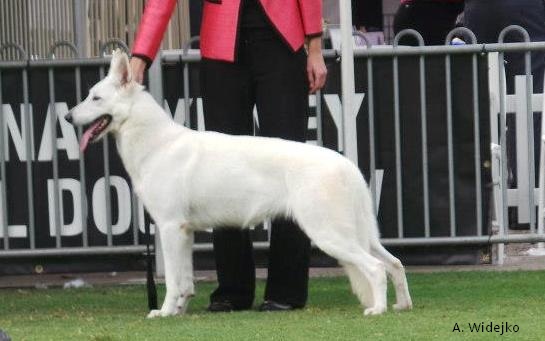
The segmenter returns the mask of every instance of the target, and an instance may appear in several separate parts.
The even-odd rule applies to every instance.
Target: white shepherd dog
[[[65,118],[77,125],[90,125],[81,139],[80,146],[83,151],[90,142],[95,142],[110,132],[115,136],[118,152],[131,179],[135,191],[158,226],[164,253],[166,285],[166,296],[161,309],[151,311],[147,317],[167,316],[184,313],[194,292],[192,261],[193,232],[215,226],[240,226],[244,228],[257,224],[268,218],[279,216],[291,217],[320,249],[338,260],[347,272],[353,290],[365,308],[364,315],[382,314],[387,310],[387,273],[391,276],[396,292],[395,310],[411,309],[412,305],[403,265],[380,244],[379,233],[369,190],[359,169],[350,161],[334,151],[306,144],[273,138],[234,136],[213,132],[197,132],[176,124],[144,88],[132,80],[127,55],[116,50],[113,56],[108,75],[91,89],[87,98],[72,110]]]

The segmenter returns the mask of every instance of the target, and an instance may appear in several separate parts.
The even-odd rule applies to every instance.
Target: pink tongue
[[[84,132],[80,141],[80,152],[84,152],[88,145],[91,139],[93,138],[94,134],[93,134],[96,129],[100,124],[103,120],[99,120],[90,127]]]

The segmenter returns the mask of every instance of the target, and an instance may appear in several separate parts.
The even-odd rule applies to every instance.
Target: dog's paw
[[[161,314],[161,310],[151,310],[147,316],[148,319],[159,317],[163,316]]]
[[[410,302],[404,302],[402,303],[397,303],[392,306],[395,311],[399,311],[410,310],[412,309],[412,303]]]
[[[172,316],[176,314],[176,312],[165,312],[161,310],[151,310],[147,316],[148,319],[160,317],[163,317]]]
[[[382,314],[386,312],[386,307],[371,307],[373,308],[368,308],[364,310],[364,314],[365,316],[372,315],[378,315]]]

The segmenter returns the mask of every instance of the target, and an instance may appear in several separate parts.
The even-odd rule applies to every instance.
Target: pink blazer
[[[234,62],[241,1],[243,0],[205,0],[204,5],[200,38],[201,55],[206,58]],[[322,0],[258,0],[264,9],[266,14],[270,21],[288,45],[295,51],[303,45],[306,36],[317,36],[322,34]],[[146,59],[153,60],[161,43],[165,30],[175,6],[177,0],[148,0],[137,33],[132,51],[133,55],[137,55]]]

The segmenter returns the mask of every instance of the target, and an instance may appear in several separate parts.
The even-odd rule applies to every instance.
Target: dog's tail
[[[380,238],[377,219],[376,217],[373,200],[369,189],[365,181],[360,181],[357,186],[354,186],[355,192],[353,203],[354,203],[354,213],[357,226],[357,236],[360,246],[364,248],[367,252],[370,252],[372,246],[378,243],[380,244]]]

